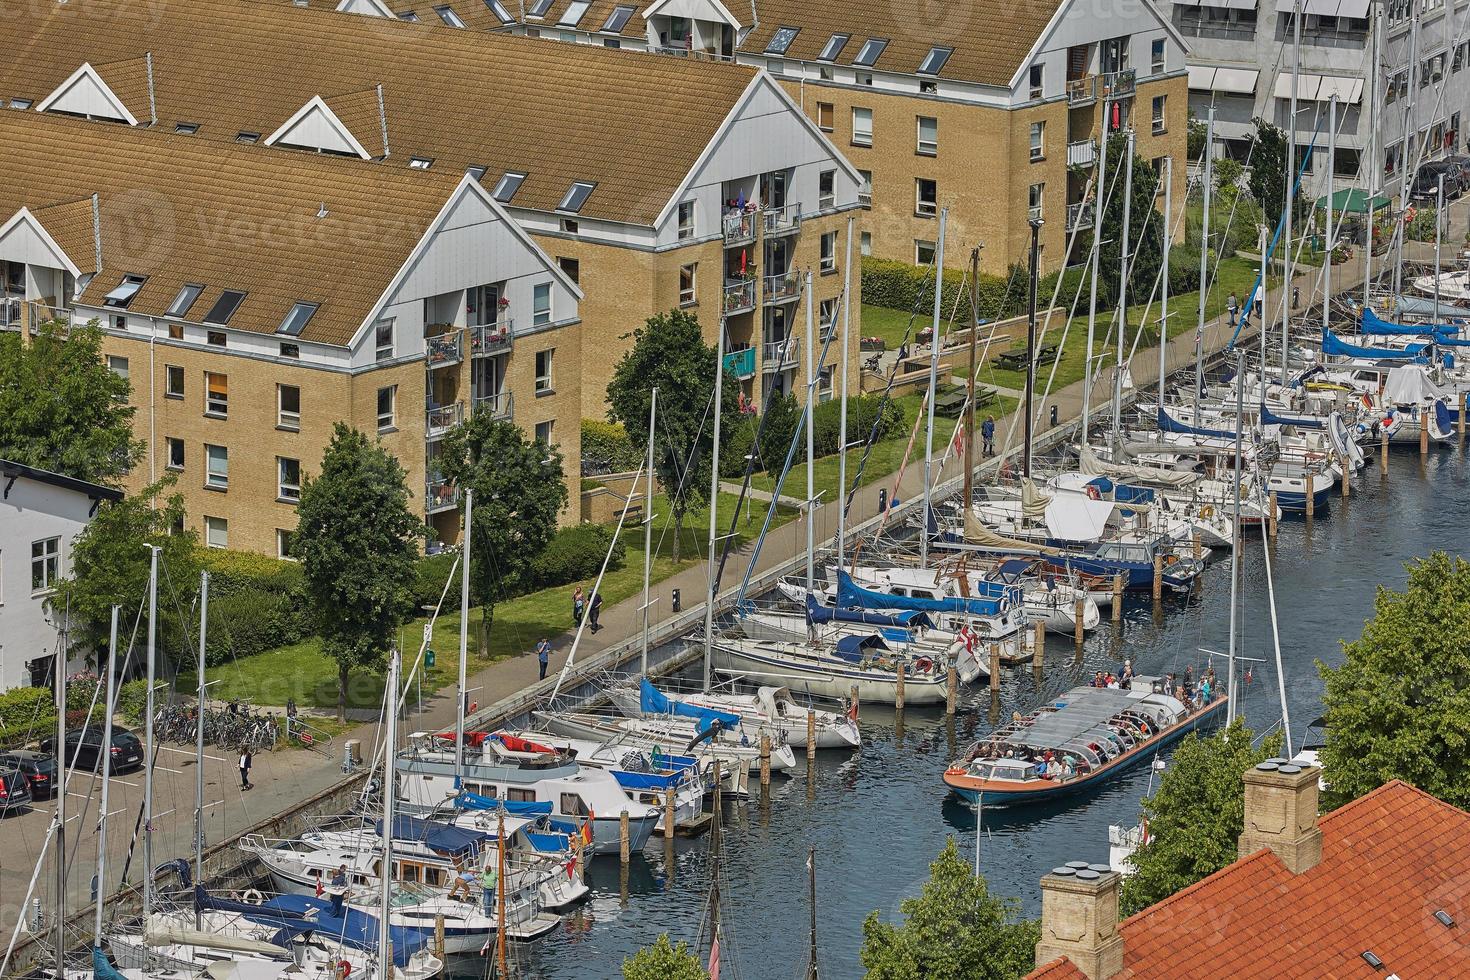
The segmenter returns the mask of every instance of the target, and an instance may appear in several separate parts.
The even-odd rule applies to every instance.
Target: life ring
[[[1101,495],[1099,489],[1095,486],[1089,484],[1085,489],[1088,497],[1093,500],[1101,500]]]
[[[920,657],[915,662],[916,671],[921,672],[929,672],[933,667],[933,661],[927,657]]]
[[[344,959],[338,961],[335,965],[334,971],[340,980],[347,980],[351,973],[352,965],[349,961]]]
[[[260,906],[264,901],[264,895],[254,887],[245,891],[241,896],[241,900],[249,904]]]

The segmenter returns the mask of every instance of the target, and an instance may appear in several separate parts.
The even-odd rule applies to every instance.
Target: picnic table
[[[1003,352],[991,361],[998,368],[1014,370],[1025,370],[1027,354],[1025,347]],[[1037,364],[1049,364],[1057,359],[1059,355],[1059,346],[1055,344],[1048,344],[1037,348]]]
[[[957,418],[963,409],[966,401],[966,388],[962,385],[955,385],[939,393],[935,399],[935,411],[937,415],[949,418]],[[996,390],[987,386],[979,385],[976,392],[976,408],[980,409],[994,403],[997,397]]]

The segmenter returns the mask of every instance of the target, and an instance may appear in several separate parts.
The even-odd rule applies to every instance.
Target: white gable
[[[138,125],[138,121],[89,63],[85,63],[34,108],[38,111],[56,111],[96,118],[125,122],[129,125]]]
[[[678,17],[707,22],[721,22],[738,29],[742,25],[719,0],[658,0],[644,12],[644,19],[649,20],[656,16]]]
[[[381,17],[394,18],[394,14],[382,0],[340,0],[335,9],[339,12]]]
[[[370,159],[371,155],[318,95],[314,97],[265,140],[266,144],[306,148],[335,153],[355,155],[363,159]]]
[[[75,276],[80,276],[80,271],[28,209],[22,208],[0,227],[0,260],[22,263],[55,269],[60,268],[68,270]]]

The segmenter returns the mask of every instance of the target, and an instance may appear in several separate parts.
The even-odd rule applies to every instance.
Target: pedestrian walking
[[[1298,309],[1300,296],[1300,289],[1298,285],[1293,285],[1292,292],[1292,310]]]
[[[585,599],[584,592],[581,586],[577,586],[572,599],[573,615],[573,628],[579,626],[582,620],[585,608]]]
[[[995,421],[993,415],[988,415],[986,419],[982,424],[981,428],[983,444],[982,455],[987,457],[994,455],[994,447]]]
[[[602,598],[599,592],[595,591],[591,594],[589,616],[591,629],[593,633],[600,631],[601,627],[599,622],[600,612],[602,605]]]
[[[549,662],[550,645],[548,639],[543,637],[538,643],[535,649],[539,663],[539,679],[544,680],[547,674]]]
[[[1233,323],[1237,320],[1237,316],[1239,309],[1239,303],[1237,295],[1233,292],[1228,295],[1227,306],[1230,321]]]
[[[250,751],[246,748],[241,754],[239,758],[239,770],[242,790],[251,790],[253,787],[249,779],[249,774],[252,763],[252,756]]]

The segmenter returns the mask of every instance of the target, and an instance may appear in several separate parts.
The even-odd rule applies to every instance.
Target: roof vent
[[[323,200],[320,205],[316,217],[319,219],[325,218],[328,214],[328,210]]]
[[[1361,952],[1362,959],[1371,967],[1375,969],[1382,969],[1384,965],[1382,960],[1370,950]]]
[[[1447,928],[1453,928],[1455,925],[1455,920],[1445,910],[1441,909],[1434,912],[1434,918]]]

